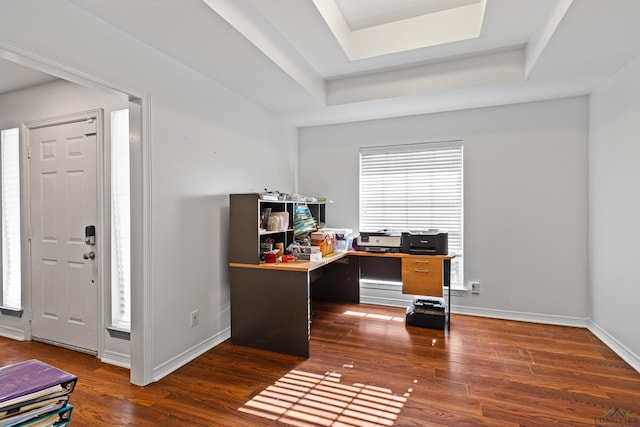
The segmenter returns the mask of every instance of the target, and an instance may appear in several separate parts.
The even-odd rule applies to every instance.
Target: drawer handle
[[[423,269],[416,269],[415,272],[420,273],[429,273],[429,270]]]
[[[418,263],[428,263],[431,261],[427,260],[416,260],[413,262]]]

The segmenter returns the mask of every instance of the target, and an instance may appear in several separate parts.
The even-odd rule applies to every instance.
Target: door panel
[[[85,226],[97,224],[97,181],[96,176],[97,154],[96,119],[84,119],[79,121],[52,125],[29,130],[30,160],[30,197],[32,337],[92,352],[97,352],[97,334],[98,316],[97,259],[84,259],[83,255],[90,251],[96,251],[96,246],[86,246],[84,236]]]

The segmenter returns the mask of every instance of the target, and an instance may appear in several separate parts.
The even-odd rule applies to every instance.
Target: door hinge
[[[29,159],[31,158],[31,147],[29,144],[27,147],[27,155],[26,153],[27,159]]]
[[[28,229],[27,232],[27,241],[31,241],[32,239],[32,233],[31,229]]]

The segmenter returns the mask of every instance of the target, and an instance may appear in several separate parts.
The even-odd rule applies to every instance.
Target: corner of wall
[[[588,320],[588,328],[591,332],[635,370],[640,373],[640,357],[606,331],[590,319]]]

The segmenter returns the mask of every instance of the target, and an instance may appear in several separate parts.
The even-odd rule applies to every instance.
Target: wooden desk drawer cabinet
[[[443,292],[442,259],[438,257],[433,259],[424,257],[414,257],[408,256],[402,258],[402,293],[406,294],[427,296],[442,297]]]

